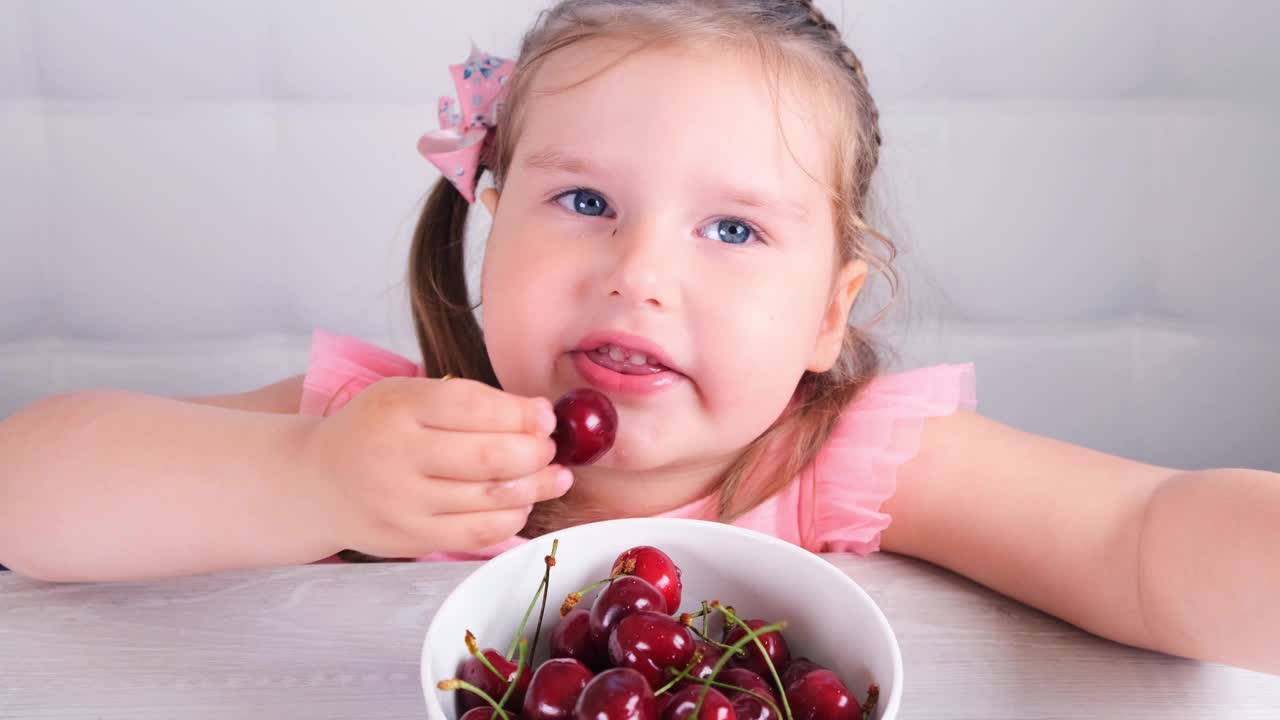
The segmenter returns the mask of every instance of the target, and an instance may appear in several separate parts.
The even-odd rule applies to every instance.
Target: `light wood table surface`
[[[96,720],[211,719],[407,720],[425,718],[418,669],[420,646],[429,619],[441,600],[476,564],[319,565],[128,584],[50,585],[0,572],[0,718],[29,720],[82,718]],[[904,720],[1123,718],[1131,720],[1183,718],[1280,719],[1280,677],[1158,655],[1103,641],[934,566],[883,553],[866,558],[836,555],[827,558],[860,583],[884,610],[899,637],[905,664]]]

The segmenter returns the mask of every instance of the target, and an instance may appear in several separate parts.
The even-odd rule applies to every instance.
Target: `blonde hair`
[[[774,71],[771,88],[776,102],[780,78],[804,82],[832,105],[826,114],[835,125],[835,187],[829,187],[836,221],[839,264],[861,259],[884,274],[893,293],[898,279],[891,263],[897,253],[891,240],[869,227],[865,219],[871,178],[879,160],[879,118],[861,63],[836,28],[809,0],[563,0],[541,14],[524,38],[491,144],[487,146],[480,163],[491,171],[500,188],[519,138],[525,102],[538,67],[554,53],[587,40],[609,38],[637,41],[637,50],[651,45],[695,41],[750,42],[766,67]],[[880,369],[880,357],[868,333],[850,326],[836,364],[826,373],[804,373],[787,408],[774,424],[749,444],[721,477],[714,518],[728,523],[778,492],[814,460],[847,405]],[[428,197],[413,237],[408,278],[416,331],[428,377],[450,375],[478,380],[499,388],[469,297],[464,270],[464,234],[469,205],[451,184],[442,178]],[[573,515],[564,502],[553,501],[536,506],[522,535],[531,536],[595,517],[595,511]]]

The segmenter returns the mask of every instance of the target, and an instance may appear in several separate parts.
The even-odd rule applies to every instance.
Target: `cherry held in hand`
[[[554,403],[557,426],[552,436],[556,444],[556,454],[553,462],[566,466],[591,464],[602,457],[613,445],[616,436],[618,420],[616,411],[611,401],[602,393],[590,388],[578,388],[567,393]]]

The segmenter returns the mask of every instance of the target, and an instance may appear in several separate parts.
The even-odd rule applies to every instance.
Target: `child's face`
[[[617,47],[598,41],[553,55],[537,74],[535,91],[525,107],[525,123],[497,206],[483,270],[482,295],[485,338],[495,372],[506,391],[553,398],[580,385],[600,388],[614,401],[620,415],[618,442],[598,466],[628,471],[706,467],[726,463],[781,415],[805,369],[822,371],[833,363],[864,265],[838,266],[832,205],[822,183],[832,183],[831,146],[804,102],[780,93],[781,130],[761,67],[745,57],[712,50],[657,50],[638,53],[574,88],[538,96],[537,91],[567,87],[603,66],[601,50]],[[628,364],[635,335],[656,348],[675,368],[655,373],[619,374],[615,364],[592,353],[611,336]]]

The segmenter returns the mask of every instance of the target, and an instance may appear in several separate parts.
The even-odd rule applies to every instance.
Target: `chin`
[[[652,445],[635,439],[628,441],[620,437],[615,443],[614,447],[598,461],[593,465],[604,469],[620,471],[646,471],[658,469],[670,463],[674,459],[661,455]]]
[[[655,469],[661,465],[655,462],[651,457],[637,456],[622,452],[620,452],[616,447],[593,465],[593,467],[615,471],[641,472]]]

